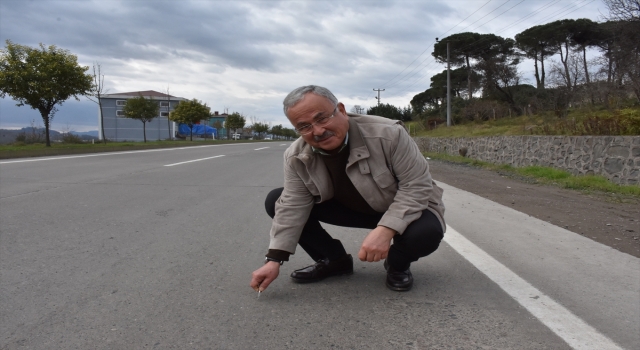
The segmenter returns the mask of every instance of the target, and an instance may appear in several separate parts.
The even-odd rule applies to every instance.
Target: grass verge
[[[508,117],[482,121],[465,121],[447,128],[445,124],[441,124],[436,128],[428,131],[420,120],[407,123],[412,129],[412,136],[445,137],[477,137],[527,135],[565,135],[569,136],[584,135],[640,135],[640,107],[635,107],[613,110],[598,108],[585,107],[570,110],[567,116],[561,118],[555,115],[553,111],[542,112],[537,115]]]
[[[273,142],[274,141],[254,140],[212,140],[210,141],[152,141],[144,143],[140,142],[114,142],[90,144],[60,144],[54,143],[51,147],[47,147],[43,144],[9,145],[0,145],[0,159],[25,158],[29,157],[52,156],[93,153],[110,152],[115,152],[164,148],[186,147],[195,146],[240,143],[267,142]]]
[[[578,190],[585,192],[600,192],[617,195],[630,196],[640,200],[640,186],[630,185],[620,185],[613,183],[604,177],[596,175],[579,176],[575,176],[566,171],[548,167],[536,166],[532,166],[517,168],[510,165],[498,165],[469,158],[438,153],[423,152],[424,155],[430,158],[450,162],[469,165],[491,170],[509,173],[531,179],[539,183],[550,184],[559,186],[563,188]]]

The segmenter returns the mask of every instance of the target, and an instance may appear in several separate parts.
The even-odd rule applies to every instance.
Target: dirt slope
[[[563,189],[555,186],[538,184],[529,179],[466,165],[435,160],[429,160],[430,170],[435,180],[475,194],[561,227],[636,257],[640,257],[640,201],[636,198],[622,198],[604,194],[584,194],[577,191]]]

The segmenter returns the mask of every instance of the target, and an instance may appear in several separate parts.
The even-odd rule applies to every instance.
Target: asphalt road
[[[297,285],[287,277],[290,272],[313,262],[301,249],[282,267],[280,276],[260,298],[249,286],[251,272],[262,264],[268,244],[270,219],[264,212],[264,198],[271,189],[282,186],[282,154],[288,143],[271,142],[63,157],[0,161],[0,349],[499,349],[640,348],[640,260],[550,224],[445,184],[446,219],[449,229],[439,251],[411,266],[416,282],[411,292],[397,293],[385,288],[383,264],[355,262],[355,274],[308,285]],[[342,240],[349,252],[355,256],[367,231],[328,227],[329,232]]]

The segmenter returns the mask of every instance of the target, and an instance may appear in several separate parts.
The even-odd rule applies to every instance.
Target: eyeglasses
[[[334,117],[337,110],[337,106],[334,110],[332,115],[318,118],[316,121],[310,124],[306,124],[299,127],[295,128],[296,133],[300,135],[306,135],[312,132],[315,125],[316,126],[326,126],[330,124],[333,120],[333,116]]]

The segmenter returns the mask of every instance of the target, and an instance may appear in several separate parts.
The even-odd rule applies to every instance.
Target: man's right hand
[[[278,277],[279,273],[280,264],[276,262],[272,261],[268,261],[266,264],[252,273],[252,279],[250,285],[255,291],[264,291],[270,284],[273,281]]]

